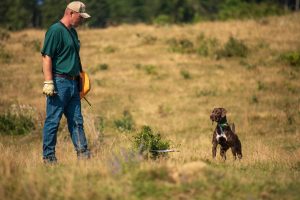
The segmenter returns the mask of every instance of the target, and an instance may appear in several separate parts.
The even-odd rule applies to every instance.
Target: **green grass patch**
[[[230,37],[226,43],[225,43],[224,47],[216,52],[218,58],[221,58],[226,57],[224,58],[233,57],[247,57],[248,53],[249,53],[249,49],[244,42],[233,37]]]
[[[107,54],[114,53],[118,50],[118,48],[113,46],[109,46],[111,45],[107,46],[103,48],[103,52]]]
[[[158,71],[157,70],[158,67],[154,65],[149,64],[147,65],[137,64],[135,65],[136,69],[142,70],[148,75],[158,75]]]
[[[206,38],[204,34],[202,32],[196,39],[196,53],[201,56],[213,56],[217,50],[219,45],[219,41],[215,38]]]
[[[181,70],[180,73],[180,74],[183,78],[187,80],[192,78],[192,77],[189,71],[185,70]]]
[[[3,135],[22,135],[30,133],[31,131],[35,129],[35,127],[33,119],[27,116],[23,115],[18,115],[7,113],[5,114],[1,114],[0,117],[0,134]]]
[[[157,37],[151,35],[145,34],[138,34],[140,33],[136,34],[136,36],[142,40],[141,44],[144,45],[151,45],[155,44],[158,39],[157,38]]]
[[[128,132],[134,130],[135,124],[132,116],[130,112],[126,110],[123,113],[123,117],[114,121],[115,126],[119,131],[124,132]]]
[[[172,52],[184,54],[187,53],[194,53],[195,51],[194,45],[193,42],[187,39],[183,38],[184,39],[171,39],[167,41],[167,43],[169,46],[170,51]]]
[[[256,64],[252,64],[244,60],[242,60],[238,63],[240,63],[240,65],[248,70],[252,70],[257,68],[257,65]]]
[[[296,68],[300,68],[300,49],[299,51],[291,52],[284,53],[280,55],[280,60],[281,60],[287,63],[291,66]]]
[[[0,41],[5,41],[9,39],[10,38],[10,34],[9,31],[6,30],[2,28],[0,28]]]
[[[92,68],[88,71],[92,74],[95,74],[100,71],[105,71],[109,70],[109,65],[105,63],[101,63],[99,64],[95,67]]]
[[[163,166],[164,167],[159,167],[154,169],[144,170],[139,171],[134,177],[133,182],[134,195],[140,199],[148,198],[161,199],[167,199],[165,198],[169,195],[168,193],[172,186],[169,186],[163,183],[171,181],[170,180],[169,172],[167,167]]]
[[[213,90],[203,89],[201,90],[197,90],[195,95],[197,96],[195,97],[202,97],[205,96],[203,97],[210,96],[216,96],[217,95],[217,91]]]
[[[41,48],[41,41],[38,39],[34,39],[32,40],[26,40],[22,42],[23,47],[25,48],[29,48],[36,52],[40,52]]]
[[[11,59],[12,59],[12,55],[6,50],[4,45],[0,43],[0,61],[4,63],[10,63]]]
[[[153,19],[152,23],[156,25],[163,26],[163,25],[167,25],[172,23],[172,20],[170,16],[161,14],[162,15],[160,15]]]

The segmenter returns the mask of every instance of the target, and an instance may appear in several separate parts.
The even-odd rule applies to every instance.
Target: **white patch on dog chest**
[[[219,139],[223,137],[227,142],[227,138],[224,132],[223,132],[220,134],[217,133],[216,137],[217,141],[221,140]]]

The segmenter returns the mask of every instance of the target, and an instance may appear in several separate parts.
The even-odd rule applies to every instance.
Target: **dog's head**
[[[218,123],[224,120],[226,120],[226,115],[227,111],[223,108],[214,108],[210,116],[210,120],[211,118],[212,122],[216,122]]]

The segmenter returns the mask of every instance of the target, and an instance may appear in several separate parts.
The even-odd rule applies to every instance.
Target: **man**
[[[43,132],[43,159],[45,163],[56,163],[57,161],[55,154],[55,147],[57,139],[57,133],[62,114],[66,115],[70,135],[79,159],[86,159],[90,157],[90,152],[88,148],[87,142],[83,128],[83,118],[81,112],[80,93],[79,95],[78,78],[79,74],[82,69],[79,54],[80,44],[77,33],[75,29],[77,27],[83,22],[83,20],[91,16],[85,12],[85,5],[79,1],[75,1],[68,4],[63,17],[60,21],[51,26],[46,33],[43,48],[41,52],[42,54],[44,81],[43,93],[47,96],[46,109],[46,117]]]

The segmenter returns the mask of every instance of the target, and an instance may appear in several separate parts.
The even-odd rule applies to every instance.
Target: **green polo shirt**
[[[77,33],[75,29],[71,28],[69,32],[63,24],[59,22],[57,22],[50,27],[46,33],[43,47],[41,51],[42,55],[47,55],[52,58],[52,72],[58,74],[66,74],[71,76],[75,76],[79,75],[80,69],[80,63],[79,58],[76,51],[80,49],[80,43]],[[75,48],[74,44],[72,37],[74,38],[75,44],[76,42],[77,49]],[[70,32],[72,36],[71,38]]]

